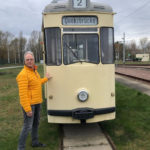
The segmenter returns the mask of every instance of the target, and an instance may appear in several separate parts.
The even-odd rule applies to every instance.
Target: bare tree
[[[2,64],[6,62],[7,60],[6,46],[4,43],[5,36],[5,32],[4,34],[1,30],[0,33],[0,63]]]
[[[28,42],[27,49],[28,50],[30,50],[34,52],[35,57],[35,61],[38,62],[39,62],[42,57],[41,58],[42,54],[42,48],[41,43],[42,39],[41,36],[41,32],[35,31],[34,30],[31,34],[31,36]]]
[[[35,61],[37,62],[37,58],[38,60],[37,55],[37,51],[36,47],[38,39],[38,31],[32,31],[30,39],[29,38],[27,49],[32,51],[34,53],[35,57]]]
[[[13,61],[11,62],[14,62],[16,65],[17,61],[19,63],[18,51],[19,47],[19,40],[20,39],[16,38],[12,40],[10,45],[12,52]]]
[[[42,33],[40,31],[39,34],[37,46],[38,51],[39,61],[43,59],[43,55],[42,50],[43,46],[42,48],[43,41],[42,43]]]
[[[148,41],[148,38],[146,36],[145,38],[141,38],[140,41],[140,45],[143,51],[143,53],[146,53]]]
[[[150,55],[150,41],[148,41],[147,46],[147,50]]]
[[[19,43],[18,47],[19,45],[18,50],[18,54],[20,61],[19,59],[19,63],[23,63],[23,55],[25,51],[25,47],[27,42],[26,38],[23,37],[23,35],[22,30],[19,35],[19,37],[18,41],[19,39],[18,43],[19,41],[18,45]]]
[[[28,39],[28,43],[27,45],[27,40],[24,36],[23,38],[23,34],[21,31],[18,38],[13,36],[14,35],[8,32],[4,32],[0,31],[0,63],[22,63],[23,61],[23,55],[27,47],[27,50],[29,50],[33,51],[35,55],[35,58],[36,62],[40,61],[42,54],[42,48],[41,44],[40,44],[42,40],[41,39],[41,32],[35,31],[32,32],[30,38]]]
[[[136,54],[137,46],[136,42],[135,42],[133,39],[129,45],[130,49],[130,51],[129,52],[132,58],[134,58]]]
[[[10,63],[10,50],[11,52],[10,45],[11,41],[13,38],[14,37],[13,34],[12,34],[9,32],[5,32],[5,33],[1,31],[0,32],[0,54],[1,52],[0,57],[4,63],[5,62],[6,62],[7,59],[7,63]]]
[[[115,42],[115,45],[114,43],[116,57],[119,61],[120,60],[123,58],[123,44],[120,42]]]
[[[9,64],[10,62],[10,55],[11,51],[10,46],[11,41],[14,37],[14,35],[12,33],[8,32],[5,33],[5,38],[7,50],[8,62]]]

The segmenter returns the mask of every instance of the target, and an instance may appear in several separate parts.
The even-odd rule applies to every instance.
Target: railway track
[[[133,66],[129,65],[131,66],[126,65],[128,66],[117,66],[115,70],[115,73],[121,75],[132,78],[138,80],[140,80],[146,82],[150,82],[150,66],[140,66],[142,65],[138,66],[133,65],[135,66]]]
[[[108,134],[104,133],[98,123],[94,123],[92,124],[88,124],[84,125],[78,124],[70,124],[62,125],[62,130],[61,130],[63,134],[62,139],[61,150],[116,150],[115,146],[112,141]]]
[[[139,69],[144,70],[142,69],[146,70],[149,70],[150,72],[150,65],[118,65],[115,67],[128,68]]]

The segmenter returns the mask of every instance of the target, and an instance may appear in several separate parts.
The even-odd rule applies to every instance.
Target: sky
[[[150,0],[127,0],[123,1],[119,0],[94,0],[92,1],[97,1],[110,5],[115,13],[114,18],[115,40],[116,41],[122,41],[123,39],[123,33],[125,33],[125,37],[126,43],[131,41],[133,40],[137,41],[142,38],[146,37],[150,39]],[[20,31],[22,31],[25,37],[29,37],[32,31],[35,30],[40,31],[41,29],[42,16],[42,12],[45,6],[51,2],[51,0],[0,0],[0,30],[4,32],[8,31],[15,35],[15,36],[19,36]]]

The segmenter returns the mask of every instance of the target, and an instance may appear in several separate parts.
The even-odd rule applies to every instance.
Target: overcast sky
[[[113,7],[113,11],[117,13],[114,17],[115,39],[121,41],[123,36],[124,31],[125,32],[126,38],[126,42],[130,42],[132,40],[138,40],[139,38],[148,37],[150,40],[150,0],[127,0],[123,1],[119,0],[97,0],[97,1],[108,4]],[[16,36],[18,36],[20,31],[22,31],[24,35],[25,36],[29,36],[32,31],[35,30],[41,31],[41,28],[42,12],[45,6],[51,2],[51,0],[0,0],[0,30],[4,31],[8,31],[12,33]]]

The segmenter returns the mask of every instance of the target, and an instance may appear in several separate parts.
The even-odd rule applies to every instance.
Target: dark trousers
[[[19,138],[18,149],[19,150],[25,150],[25,146],[27,137],[29,133],[30,132],[31,132],[32,140],[32,144],[34,144],[38,143],[38,129],[40,117],[40,109],[41,105],[39,104],[34,105],[30,106],[32,107],[32,117],[29,117],[27,116],[25,111],[23,109],[24,122],[22,130]]]

